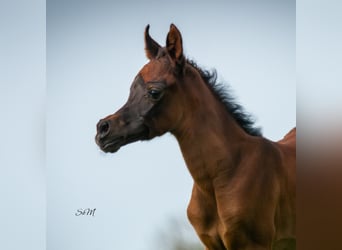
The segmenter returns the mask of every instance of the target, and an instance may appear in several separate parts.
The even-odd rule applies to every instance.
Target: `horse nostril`
[[[107,121],[101,121],[98,126],[98,132],[101,138],[105,137],[109,132],[110,130],[109,122]]]

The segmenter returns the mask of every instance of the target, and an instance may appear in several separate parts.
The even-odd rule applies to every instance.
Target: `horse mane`
[[[255,127],[255,121],[254,117],[250,114],[246,112],[242,106],[236,102],[236,98],[232,96],[232,95],[228,90],[226,84],[217,81],[217,73],[215,69],[211,71],[202,69],[192,60],[187,59],[187,62],[198,71],[202,78],[214,95],[219,100],[223,103],[227,110],[244,131],[250,135],[255,136],[262,136],[261,127]]]

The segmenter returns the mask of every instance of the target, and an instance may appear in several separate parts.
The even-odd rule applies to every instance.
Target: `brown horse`
[[[149,25],[145,31],[145,47],[146,55],[150,61],[144,66],[133,81],[127,103],[115,113],[99,121],[97,128],[96,142],[104,152],[117,152],[121,146],[140,140],[148,140],[168,132],[172,133],[177,139],[187,166],[194,180],[192,195],[187,212],[190,221],[207,250],[250,250],[295,249],[295,199],[296,132],[295,128],[279,142],[273,142],[262,137],[259,130],[253,127],[253,123],[243,110],[216,81],[216,74],[202,70],[193,62],[186,59],[183,54],[182,37],[175,25],[171,24],[164,48],[149,36]]]

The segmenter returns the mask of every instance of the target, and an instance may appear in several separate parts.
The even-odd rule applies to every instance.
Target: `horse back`
[[[278,141],[279,144],[283,144],[288,146],[293,147],[295,148],[296,146],[296,127],[295,127],[287,133],[282,139]]]

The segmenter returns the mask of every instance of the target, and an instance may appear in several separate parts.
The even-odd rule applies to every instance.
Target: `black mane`
[[[216,70],[210,71],[201,69],[195,62],[191,60],[186,61],[199,72],[202,78],[207,85],[214,94],[225,106],[227,110],[233,117],[238,124],[242,127],[244,131],[250,135],[255,136],[262,136],[261,128],[254,126],[255,121],[253,117],[245,111],[243,107],[235,101],[235,98],[228,92],[227,88],[224,84],[217,81],[217,74]]]

